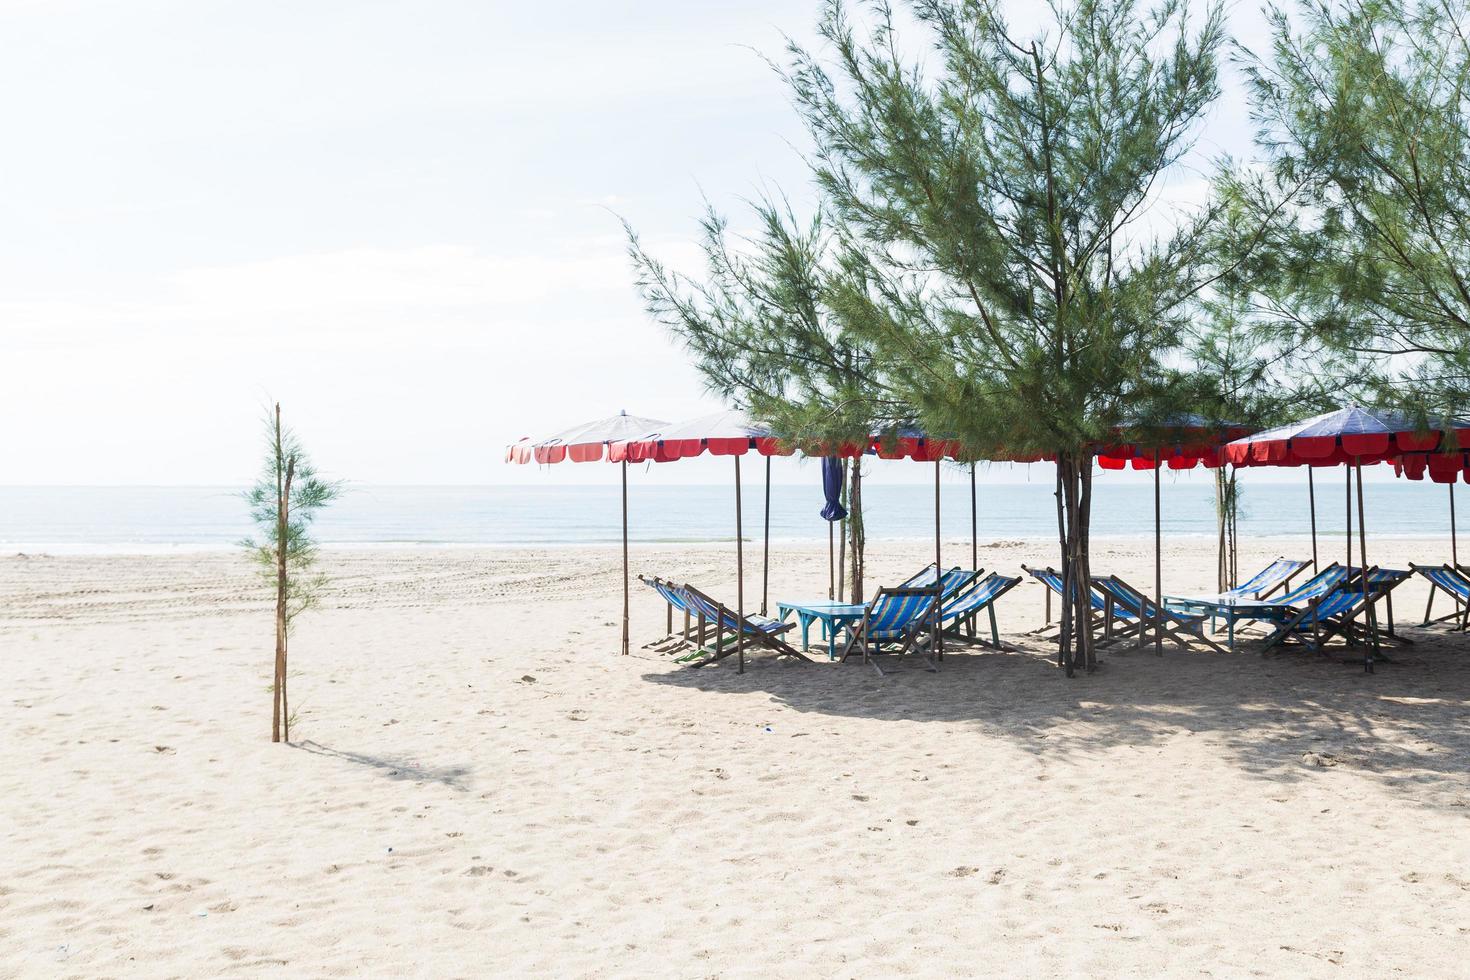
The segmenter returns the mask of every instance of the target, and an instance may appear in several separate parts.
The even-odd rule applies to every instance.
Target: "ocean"
[[[570,546],[620,541],[618,486],[547,486],[356,486],[320,515],[315,531],[323,545],[346,547],[431,546]],[[0,487],[0,552],[118,553],[227,549],[252,531],[238,489],[222,487]],[[732,486],[634,485],[629,494],[630,540],[637,543],[717,542],[734,540],[734,494]],[[1448,491],[1440,484],[1374,481],[1365,487],[1369,535],[1448,535]],[[979,486],[979,534],[981,541],[1055,538],[1055,505],[1049,483],[988,485]],[[868,484],[863,487],[869,540],[925,539],[933,534],[933,485]],[[1239,525],[1242,536],[1307,535],[1309,526],[1306,481],[1245,483]],[[1137,483],[1113,483],[1097,480],[1092,533],[1098,537],[1145,536],[1152,532],[1153,487]],[[771,538],[776,541],[826,541],[820,486],[777,484],[771,490]],[[1213,494],[1209,480],[1197,478],[1162,487],[1163,530],[1167,536],[1214,536]],[[948,539],[967,539],[970,534],[969,485],[964,480],[946,480],[942,490],[942,530]],[[1344,514],[1342,481],[1318,479],[1318,529],[1321,534],[1342,533]],[[743,490],[744,534],[750,540],[760,539],[764,488],[757,479]]]

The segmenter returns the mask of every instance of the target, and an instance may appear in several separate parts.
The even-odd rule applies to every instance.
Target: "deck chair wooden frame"
[[[1363,626],[1356,621],[1407,578],[1403,575],[1371,582],[1372,575],[1380,570],[1375,566],[1368,569],[1366,574],[1351,575],[1330,592],[1313,600],[1304,608],[1278,625],[1277,629],[1268,636],[1262,654],[1277,646],[1284,646],[1293,640],[1304,648],[1316,652],[1325,652],[1326,643],[1335,637],[1342,637],[1347,645],[1372,644],[1371,626]],[[1310,621],[1312,637],[1308,642],[1304,624]],[[1381,634],[1376,638],[1380,643],[1394,638],[1390,635]],[[1355,598],[1359,600],[1342,606],[1343,598]],[[1328,612],[1322,613],[1323,606],[1330,608]]]
[[[1094,585],[1090,597],[1090,604],[1094,613],[1100,615],[1103,635],[1094,642],[1100,646],[1105,646],[1135,635],[1141,627],[1141,623],[1128,616],[1121,614],[1108,597],[1096,588],[1094,576]],[[1062,599],[1061,591],[1044,576],[1053,577],[1060,582],[1063,574],[1051,567],[1036,568],[1022,564],[1021,570],[1045,586],[1046,610],[1046,625],[1028,632],[1028,635],[1041,635],[1060,631],[1060,624],[1052,625],[1051,620],[1051,601],[1053,594]]]
[[[796,623],[778,623],[767,629],[755,622],[748,616],[742,617],[734,610],[686,583],[682,588],[694,598],[702,613],[699,618],[700,652],[705,654],[702,660],[688,659],[687,666],[698,668],[717,662],[737,652],[741,647],[740,641],[743,634],[746,649],[751,650],[763,648],[780,656],[791,657],[803,663],[811,663],[810,659],[781,639],[781,635],[795,628]],[[713,646],[707,648],[703,642],[708,620],[713,618]],[[708,616],[708,611],[716,612],[713,617]]]
[[[1121,605],[1131,614],[1137,616],[1142,628],[1135,634],[1140,647],[1156,636],[1166,639],[1187,650],[1192,642],[1201,643],[1220,653],[1227,652],[1224,647],[1204,633],[1204,625],[1209,615],[1183,613],[1160,606],[1151,598],[1116,575],[1094,577],[1094,581],[1113,603]]]
[[[672,596],[677,596],[678,588],[672,583],[657,576],[646,576],[639,573],[638,580],[656,591],[665,602],[667,607],[666,636],[643,644],[643,649],[650,649],[660,653],[666,653],[693,645],[691,630],[694,619],[693,613],[686,605],[677,605]],[[682,631],[675,632],[675,611],[683,612],[683,622]]]

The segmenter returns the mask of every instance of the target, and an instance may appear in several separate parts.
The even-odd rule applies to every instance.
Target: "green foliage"
[[[268,414],[265,421],[267,451],[257,482],[243,494],[258,534],[240,542],[274,592],[277,587],[279,557],[284,550],[286,570],[286,620],[288,624],[298,615],[316,605],[327,578],[315,570],[318,551],[309,531],[318,511],[341,495],[342,483],[321,479],[294,432],[280,424],[278,415]],[[292,475],[284,537],[278,517],[288,470]]]
[[[1216,56],[1224,38],[1220,8],[1212,6],[1192,33],[1183,3],[1168,0],[1146,7],[1132,0],[1086,0],[1053,7],[1054,33],[1024,40],[1011,34],[994,0],[913,0],[912,10],[936,53],[927,64],[902,56],[890,7],[875,2],[862,32],[836,0],[827,4],[819,28],[829,59],[792,45],[787,78],[815,143],[814,171],[836,220],[842,272],[831,285],[832,303],[858,338],[872,346],[880,384],[913,409],[929,431],[956,435],[975,450],[1078,452],[1113,435],[1145,398],[1161,408],[1171,405],[1180,374],[1169,366],[1181,345],[1190,302],[1210,281],[1210,232],[1219,210],[1212,204],[1160,231],[1142,221],[1156,189],[1190,148],[1199,119],[1217,94]]]
[[[1463,413],[1470,404],[1470,99],[1470,17],[1462,0],[1410,3],[1399,0],[1354,0],[1340,3],[1300,2],[1294,16],[1272,6],[1273,44],[1269,57],[1249,57],[1246,62],[1260,142],[1270,155],[1269,171],[1237,176],[1229,190],[1236,198],[1261,212],[1279,211],[1281,215],[1251,272],[1261,301],[1284,345],[1297,351],[1339,391],[1362,392],[1419,415]]]
[[[871,431],[905,416],[908,409],[883,388],[871,348],[847,320],[838,288],[847,272],[842,266],[821,212],[802,222],[786,203],[763,198],[750,206],[757,230],[751,237],[732,239],[727,219],[708,207],[701,223],[706,276],[702,281],[671,271],[646,251],[629,226],[629,249],[640,290],[650,314],[670,328],[691,353],[711,390],[743,407],[804,449],[864,442]]]
[[[672,271],[646,251],[630,225],[626,228],[639,290],[652,317],[668,326],[690,352],[711,390],[743,407],[791,443],[812,455],[827,454],[846,444],[865,446],[874,430],[891,427],[910,416],[910,409],[886,388],[874,360],[874,351],[847,318],[867,312],[845,304],[843,290],[863,271],[846,261],[819,211],[803,223],[786,203],[763,197],[750,206],[757,230],[750,238],[732,240],[726,219],[707,206],[701,226],[705,276],[701,281]],[[865,537],[861,501],[861,460],[853,460],[844,492],[850,564],[844,574],[855,602],[862,597]]]

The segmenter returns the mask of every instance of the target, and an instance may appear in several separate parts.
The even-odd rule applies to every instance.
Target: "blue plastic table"
[[[836,634],[845,627],[861,620],[867,609],[866,605],[837,603],[830,601],[797,602],[777,602],[778,618],[784,621],[793,613],[797,615],[802,634],[802,651],[809,650],[809,628],[814,621],[821,622],[823,636],[828,642],[829,659],[835,659]]]

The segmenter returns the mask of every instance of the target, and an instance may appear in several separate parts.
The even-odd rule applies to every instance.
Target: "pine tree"
[[[1189,148],[1202,115],[1217,95],[1216,56],[1225,38],[1220,7],[1211,6],[1195,31],[1182,2],[1165,0],[1146,7],[1135,0],[1086,0],[1052,6],[1053,32],[1028,39],[1013,35],[994,0],[913,0],[912,11],[936,54],[927,59],[905,57],[890,6],[874,2],[861,32],[840,1],[827,3],[818,29],[829,57],[791,45],[787,79],[813,139],[815,176],[832,209],[846,271],[832,303],[874,352],[875,383],[913,409],[927,431],[951,434],[977,455],[1055,454],[1060,547],[1071,602],[1064,604],[1060,663],[1093,667],[1088,546],[1093,446],[1113,438],[1143,396],[1166,405],[1175,374],[1167,365],[1179,348],[1190,301],[1206,284],[1214,205],[1160,227],[1142,215]]]
[[[282,425],[280,405],[276,403],[273,414],[266,418],[267,451],[259,481],[243,495],[249,506],[251,519],[260,530],[260,539],[251,538],[240,542],[275,592],[275,648],[273,685],[272,742],[289,741],[291,717],[288,700],[288,639],[295,617],[316,605],[327,578],[316,570],[317,549],[308,531],[318,511],[340,495],[341,484],[320,479],[293,432]]]

